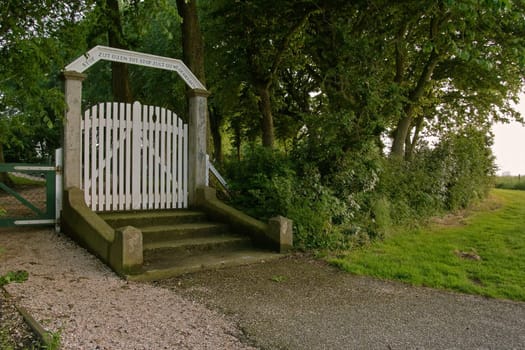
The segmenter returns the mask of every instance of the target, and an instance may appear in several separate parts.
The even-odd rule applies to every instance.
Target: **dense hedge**
[[[493,158],[485,132],[467,128],[460,132],[444,137],[437,145],[417,150],[410,161],[394,159],[382,155],[378,145],[368,144],[344,152],[330,162],[319,162],[318,152],[329,158],[329,148],[313,148],[299,144],[289,153],[257,147],[247,147],[241,160],[228,160],[225,166],[233,194],[232,204],[258,218],[265,219],[278,214],[286,216],[293,220],[297,246],[304,248],[336,248],[354,245],[382,235],[394,224],[404,224],[419,221],[442,212],[463,208],[484,197],[492,185],[494,172]]]

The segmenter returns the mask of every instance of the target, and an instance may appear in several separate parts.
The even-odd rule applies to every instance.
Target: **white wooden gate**
[[[165,108],[143,105],[138,102],[131,104],[106,102],[98,104],[85,111],[81,125],[82,133],[82,153],[83,159],[82,182],[86,203],[93,211],[187,208],[188,199],[188,177],[187,173],[188,155],[188,127],[176,114]]]

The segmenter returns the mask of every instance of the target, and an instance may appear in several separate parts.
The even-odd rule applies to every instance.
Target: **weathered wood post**
[[[65,80],[65,95],[66,107],[63,134],[63,188],[66,189],[72,187],[80,188],[81,184],[81,120],[82,82],[86,77],[86,75],[73,71],[66,71],[62,74]]]
[[[210,94],[206,89],[192,89],[189,94],[189,121],[188,126],[189,130],[188,139],[188,204],[193,207],[196,203],[196,194],[197,188],[206,186],[206,174],[207,166],[206,162],[207,146],[207,98]]]

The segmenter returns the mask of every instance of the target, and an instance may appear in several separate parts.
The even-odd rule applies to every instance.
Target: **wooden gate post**
[[[189,121],[188,126],[189,130],[188,141],[188,204],[193,207],[196,203],[196,190],[200,187],[206,186],[206,173],[207,135],[207,122],[206,118],[207,112],[207,98],[210,94],[206,89],[192,89],[190,93],[189,104]]]
[[[72,187],[81,188],[81,129],[80,125],[82,116],[81,111],[82,89],[82,82],[86,77],[86,75],[73,71],[65,71],[63,74],[65,81],[65,97],[66,107],[63,134],[63,185],[64,189]]]

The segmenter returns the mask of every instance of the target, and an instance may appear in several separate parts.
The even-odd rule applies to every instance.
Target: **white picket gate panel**
[[[142,105],[138,102],[131,104],[106,102],[98,104],[85,111],[81,124],[82,132],[82,152],[83,156],[82,187],[84,191],[86,204],[95,211],[186,208],[188,199],[187,185],[188,181],[187,169],[188,157],[188,126],[170,110],[161,107]]]

